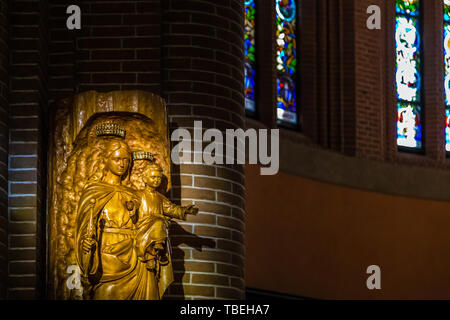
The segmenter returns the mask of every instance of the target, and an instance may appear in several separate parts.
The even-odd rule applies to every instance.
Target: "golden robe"
[[[173,272],[171,258],[171,251],[168,235],[168,220],[174,218],[182,220],[186,220],[186,209],[169,201],[168,199],[158,192],[147,187],[141,194],[141,202],[137,226],[136,241],[136,246],[139,260],[145,263],[154,259],[155,261],[155,270],[158,283],[159,296],[162,297],[166,289],[173,281]],[[165,244],[165,257],[156,257],[151,254],[153,246],[157,242]]]
[[[77,215],[76,238],[76,252],[77,260],[83,274],[87,275],[92,286],[91,299],[112,300],[150,300],[159,299],[158,285],[155,273],[147,270],[145,264],[138,260],[135,242],[136,228],[127,210],[125,202],[135,198],[134,191],[128,188],[104,183],[93,183],[85,188],[80,198]],[[89,236],[88,229],[91,213],[90,200],[95,198],[95,205],[93,209],[96,233],[97,247],[90,254],[90,267],[86,271],[82,261],[86,261],[82,247],[82,240]]]

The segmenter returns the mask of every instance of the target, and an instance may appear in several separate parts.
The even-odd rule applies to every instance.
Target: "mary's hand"
[[[95,250],[96,244],[96,243],[95,239],[88,237],[89,238],[84,238],[82,241],[82,246],[84,253],[88,253],[91,251]]]

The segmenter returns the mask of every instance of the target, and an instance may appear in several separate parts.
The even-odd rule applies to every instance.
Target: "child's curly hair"
[[[147,170],[151,169],[156,170],[162,173],[163,173],[163,169],[162,168],[156,161],[142,160],[134,160],[132,167],[130,180],[132,184],[135,188],[139,190],[143,190],[145,188],[145,184],[143,180],[143,178]]]

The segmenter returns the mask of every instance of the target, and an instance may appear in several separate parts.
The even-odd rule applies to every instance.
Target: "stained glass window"
[[[255,66],[256,62],[255,55],[256,48],[255,47],[255,0],[245,0],[245,28],[244,32],[245,52],[245,105],[246,111],[253,115],[256,111],[255,100]]]
[[[444,73],[444,82],[445,104],[445,133],[446,151],[450,153],[450,0],[444,0],[444,42],[444,64],[445,68]]]
[[[275,0],[276,10],[276,57],[277,79],[277,116],[279,123],[294,125],[298,125],[298,118],[296,97],[297,85],[297,57],[296,34],[296,20],[297,13],[295,0]]]
[[[396,54],[396,78],[397,104],[397,142],[398,146],[414,149],[422,149],[422,123],[421,88],[422,84],[421,77],[421,42],[420,19],[420,0],[396,0],[396,27],[395,32]]]

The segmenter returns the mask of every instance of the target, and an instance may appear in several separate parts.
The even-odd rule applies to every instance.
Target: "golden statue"
[[[60,101],[54,109],[50,130],[51,134],[49,149],[49,287],[51,297],[58,299],[160,299],[173,279],[167,227],[170,218],[184,219],[186,214],[197,214],[197,209],[192,206],[183,207],[170,203],[161,193],[169,190],[171,186],[170,167],[170,156],[165,105],[161,97],[141,91],[132,91],[101,93],[91,91]],[[163,180],[164,184],[160,192],[156,190]],[[77,270],[82,277],[77,277]]]
[[[158,191],[162,181],[162,169],[154,160],[153,155],[149,152],[135,152],[133,155],[135,170],[141,173],[142,181],[145,187],[140,193],[140,207],[137,219],[136,245],[138,252],[138,257],[141,262],[145,263],[148,270],[155,273],[159,289],[159,296],[162,296],[167,287],[173,280],[173,273],[171,263],[170,248],[170,244],[168,236],[168,221],[173,218],[182,220],[186,220],[186,214],[197,214],[198,209],[193,206],[183,207],[170,202],[167,198]],[[157,299],[156,292],[153,299]]]
[[[136,249],[134,243],[134,227],[133,218],[136,214],[139,202],[133,190],[123,185],[123,181],[128,177],[131,161],[131,155],[128,145],[122,141],[116,139],[106,140],[97,142],[99,153],[97,169],[94,175],[89,178],[89,182],[83,190],[80,198],[76,218],[76,234],[75,232],[77,262],[83,274],[92,286],[89,298],[96,299],[149,299],[154,296],[150,293],[157,287],[154,279],[142,264],[138,263]]]

